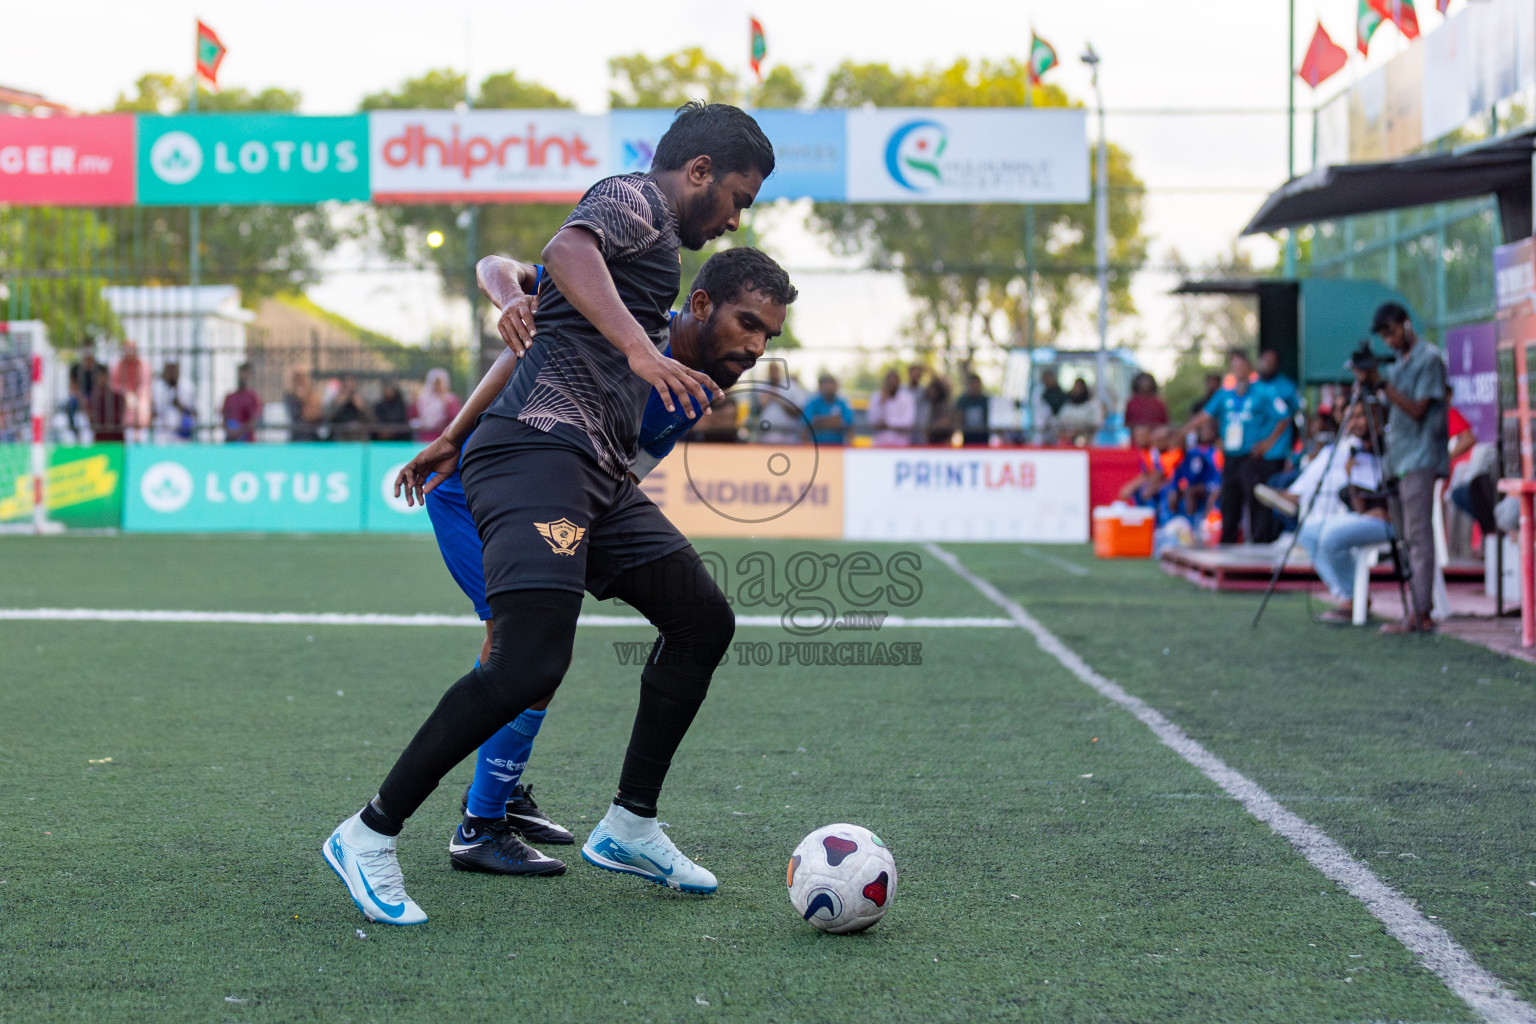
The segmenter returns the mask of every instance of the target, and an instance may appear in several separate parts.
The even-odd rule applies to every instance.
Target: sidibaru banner
[[[0,204],[35,205],[128,205],[134,203],[134,118],[131,114],[78,117],[46,117],[0,116]]]
[[[850,202],[955,203],[1080,203],[1090,199],[1085,111],[1065,109],[887,108],[847,112],[848,181],[846,199]]]
[[[139,202],[145,205],[270,204],[305,204],[327,200],[368,200],[368,124],[366,116],[305,116],[282,114],[200,114],[177,117],[139,117]]]
[[[389,203],[457,201],[574,203],[596,181],[610,173],[607,118],[558,110],[473,110],[469,111],[377,111],[369,114],[371,146],[371,189],[374,202]]]
[[[127,484],[124,497],[124,530],[145,532],[356,532],[363,526],[364,446],[360,444],[267,445],[231,444],[223,445],[129,446],[127,452]]]
[[[912,449],[853,449],[844,453],[844,538],[851,540],[905,540],[1008,541],[1082,543],[1089,539],[1088,453],[1081,451],[916,448]]]

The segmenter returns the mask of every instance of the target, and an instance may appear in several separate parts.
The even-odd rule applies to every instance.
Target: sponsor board
[[[35,205],[129,205],[135,201],[134,173],[135,119],[132,114],[76,117],[50,117],[0,116],[0,204]]]
[[[1014,541],[1080,543],[1088,541],[1088,456],[1080,451],[913,448],[909,449],[853,449],[843,456],[844,508],[843,538],[851,540],[895,540]]]
[[[846,111],[837,110],[814,111],[758,110],[751,113],[774,146],[776,168],[760,189],[757,201],[806,198],[822,201],[840,201],[846,196]],[[657,143],[673,121],[674,113],[666,110],[619,110],[609,114],[611,173],[643,172],[650,169]]]
[[[843,449],[826,447],[695,443],[685,441],[641,482],[641,488],[680,531],[689,536],[835,539],[841,536],[843,519]]]
[[[139,117],[139,202],[146,205],[177,205],[282,203],[301,204],[329,200],[368,200],[368,122],[366,116],[306,116],[282,114],[202,114],[166,117]]]
[[[1451,405],[1465,417],[1479,442],[1495,443],[1499,438],[1499,378],[1497,362],[1497,323],[1486,322],[1449,329],[1445,336],[1445,347],[1448,383],[1455,389]]]
[[[121,523],[122,505],[123,444],[104,443],[88,446],[50,448],[47,459],[46,500],[49,519],[72,528],[83,529],[117,528]],[[33,490],[27,468],[27,445],[0,445],[0,465],[13,470],[0,477],[0,522],[26,521],[32,517]]]
[[[413,442],[376,442],[365,446],[364,470],[365,482],[362,529],[372,532],[432,532],[431,520],[422,505],[408,505],[403,493],[397,498],[394,493],[394,480],[404,465],[421,450],[421,445]]]
[[[960,203],[1080,203],[1090,199],[1086,111],[1071,109],[1006,109],[887,108],[848,111],[846,132],[848,160],[847,202]]]
[[[129,446],[127,456],[127,478],[124,499],[124,529],[145,532],[351,532],[363,527],[364,444],[271,445],[231,444],[227,445]]]
[[[610,173],[607,117],[559,110],[472,110],[468,111],[376,111],[369,114],[371,194],[375,202],[461,201],[574,203],[596,181]]]

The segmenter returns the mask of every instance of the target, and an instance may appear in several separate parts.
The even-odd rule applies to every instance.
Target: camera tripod
[[[1387,541],[1403,607],[1407,611],[1411,606],[1415,615],[1421,614],[1416,604],[1410,605],[1410,592],[1407,585],[1412,573],[1411,563],[1404,557],[1402,549],[1402,521],[1401,506],[1396,479],[1390,474],[1385,436],[1372,409],[1382,407],[1381,399],[1357,384],[1341,419],[1337,436],[1330,449],[1324,469],[1305,504],[1298,509],[1297,525],[1289,543],[1272,574],[1250,628],[1257,627],[1277,586],[1284,567],[1299,541],[1302,525],[1330,476],[1333,461],[1337,456],[1356,411],[1364,406],[1366,411],[1367,437],[1378,462],[1380,488],[1385,493],[1389,528]]]

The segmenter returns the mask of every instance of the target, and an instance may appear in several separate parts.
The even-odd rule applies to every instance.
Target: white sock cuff
[[[642,817],[617,804],[611,804],[604,820],[615,837],[621,840],[633,840],[647,837],[657,829],[657,819],[653,817]]]

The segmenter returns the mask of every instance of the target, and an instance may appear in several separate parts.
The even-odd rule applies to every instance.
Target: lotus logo
[[[413,506],[408,503],[403,495],[396,496],[393,482],[408,463],[402,462],[388,468],[379,480],[381,487],[381,493],[385,506],[398,513],[407,514],[413,514],[421,512],[425,506],[417,505]]]
[[[159,179],[170,185],[186,184],[198,175],[203,163],[203,154],[198,141],[185,131],[170,131],[158,138],[150,149],[149,160],[151,168]]]
[[[147,469],[140,481],[140,493],[143,500],[150,509],[159,513],[174,513],[187,505],[193,495],[193,482],[190,472],[178,462],[163,461],[154,464]]]
[[[944,126],[934,121],[919,120],[905,123],[893,132],[886,147],[885,161],[888,172],[897,183],[912,191],[925,192],[943,184],[943,179],[939,161],[947,145],[947,134]]]

